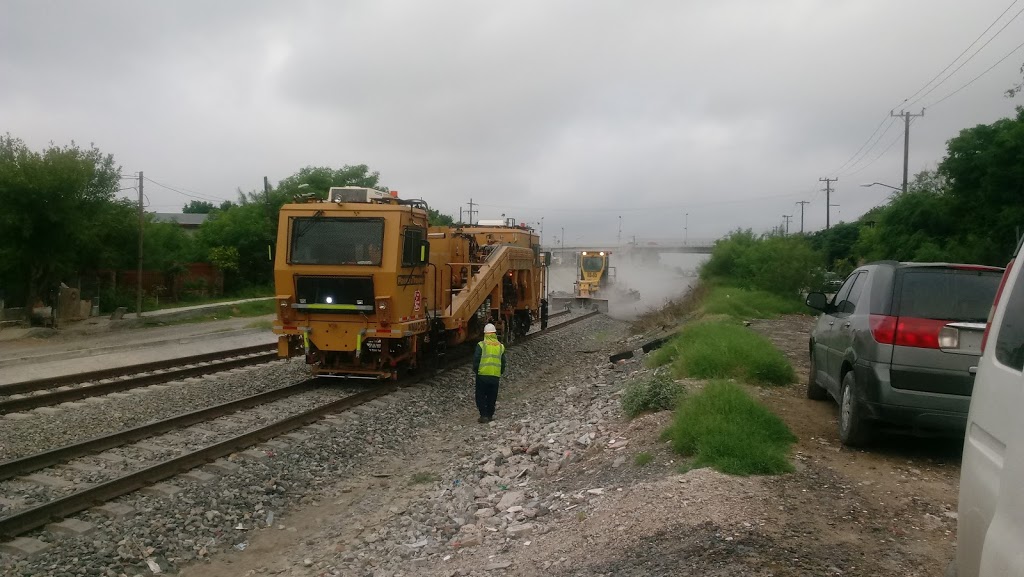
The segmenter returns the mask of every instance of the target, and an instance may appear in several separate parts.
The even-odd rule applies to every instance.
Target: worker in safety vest
[[[498,391],[500,378],[505,369],[505,347],[497,340],[496,329],[493,324],[487,324],[484,329],[484,340],[479,343],[475,350],[473,367],[476,378],[476,402],[480,415],[478,422],[483,423],[490,422],[493,418]]]

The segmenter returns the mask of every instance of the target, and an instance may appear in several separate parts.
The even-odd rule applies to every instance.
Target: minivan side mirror
[[[808,307],[822,312],[826,312],[828,305],[828,298],[824,293],[818,292],[812,292],[807,295],[805,303]]]

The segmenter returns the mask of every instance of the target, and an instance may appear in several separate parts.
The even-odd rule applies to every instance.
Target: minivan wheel
[[[823,400],[827,399],[828,395],[827,391],[816,382],[816,361],[813,349],[810,355],[810,363],[806,394],[807,398],[813,400]]]
[[[856,399],[857,386],[853,371],[848,371],[843,379],[840,400],[839,431],[840,440],[844,445],[852,447],[861,446],[867,443],[870,439],[869,425],[862,416],[862,410]]]

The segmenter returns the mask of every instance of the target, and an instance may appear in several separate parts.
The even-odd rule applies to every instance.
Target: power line
[[[929,105],[928,108],[934,107],[949,98],[966,88],[995,68],[1004,61],[1024,47],[1024,43],[1022,43],[1016,47],[983,72],[971,80],[945,96]]]
[[[147,177],[146,180],[156,185],[188,197],[200,200],[209,201],[226,201],[229,199],[220,198],[193,192],[191,193],[157,182]]]
[[[992,36],[981,46],[942,80],[912,101],[907,103],[908,107],[919,101],[929,94],[950,78],[965,65],[969,62],[994,39],[1024,12],[1024,7],[1009,20]]]
[[[578,207],[570,208],[543,208],[544,212],[568,212],[581,213],[604,212],[646,212],[654,210],[668,210],[683,209],[693,207],[716,206],[740,203],[744,203],[783,198],[789,198],[806,195],[806,191],[801,192],[787,193],[740,199],[697,203],[689,202],[684,205],[644,205],[640,204],[627,207],[589,208]],[[504,204],[496,204],[474,203],[474,206],[497,208],[511,210],[536,210],[537,206],[520,206]]]
[[[891,122],[891,117],[885,116],[868,138],[854,154],[845,162],[837,168],[827,172],[830,174],[834,174],[845,168],[855,159],[874,137],[882,126],[887,120]]]
[[[908,102],[924,90],[936,80],[940,77],[962,57],[992,29],[998,21],[1016,5],[1019,0],[1014,0],[982,33],[942,70],[915,92],[897,106],[910,105],[917,101]]]
[[[892,128],[896,123],[895,119],[890,116],[889,119],[889,123],[886,127],[885,130],[880,133],[871,145],[856,162],[849,166],[844,173],[839,174],[836,176],[843,176],[847,175],[865,160],[868,156],[878,145],[878,144]]]
[[[886,148],[869,162],[855,171],[847,174],[846,176],[852,176],[861,172],[873,164],[883,156],[905,135],[901,132],[890,142]],[[913,123],[917,119],[911,119],[911,126]]]

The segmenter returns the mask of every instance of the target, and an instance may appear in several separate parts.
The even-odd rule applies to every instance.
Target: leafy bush
[[[737,231],[717,242],[709,259],[701,268],[701,277],[706,280],[718,280],[748,289],[754,289],[792,296],[805,288],[819,285],[818,275],[823,263],[821,255],[812,249],[808,241],[800,236],[770,236],[755,237],[751,231]]]
[[[781,385],[795,381],[795,372],[786,358],[767,338],[744,327],[730,322],[715,321],[692,324],[684,328],[681,333],[656,352],[650,361],[656,366],[672,364],[673,374],[698,378],[737,378],[753,383]]]
[[[664,374],[656,374],[650,378],[634,381],[627,384],[621,397],[622,410],[628,417],[633,418],[644,412],[652,412],[671,409],[675,407],[684,392],[683,386]]]
[[[653,460],[653,456],[647,452],[641,452],[636,454],[634,458],[634,462],[636,466],[641,467],[645,466]]]
[[[674,451],[687,456],[695,456],[693,467],[710,466],[724,473],[739,475],[762,474],[775,474],[793,471],[788,455],[790,446],[796,439],[781,419],[751,397],[736,384],[725,381],[712,381],[699,393],[681,401],[672,425],[663,433],[663,438],[670,441]]]

